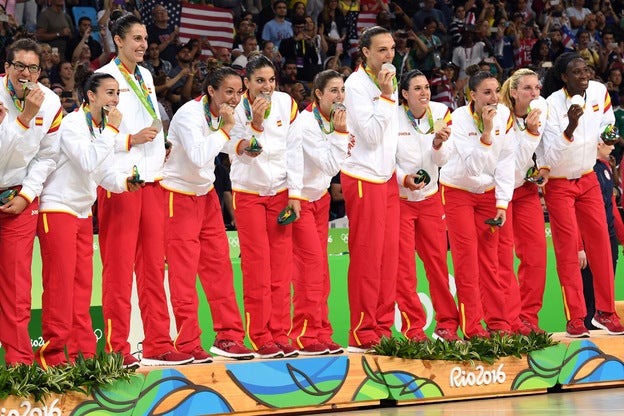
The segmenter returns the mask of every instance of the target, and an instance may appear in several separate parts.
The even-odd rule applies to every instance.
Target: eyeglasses
[[[22,72],[24,69],[28,68],[29,72],[33,73],[37,73],[41,70],[40,66],[36,65],[26,65],[22,63],[9,61],[9,64],[13,66],[18,72]]]

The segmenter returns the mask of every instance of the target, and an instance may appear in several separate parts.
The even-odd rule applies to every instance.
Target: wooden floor
[[[546,415],[569,416],[624,416],[624,388],[611,388],[609,389],[579,390],[528,396],[499,398],[403,406],[354,410],[348,411],[325,413],[309,413],[313,415],[350,416],[451,416],[455,415],[466,416],[537,416]]]

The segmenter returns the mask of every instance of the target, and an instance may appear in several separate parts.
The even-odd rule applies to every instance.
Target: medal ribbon
[[[434,123],[432,114],[429,106],[427,106],[426,111],[426,116],[428,121],[429,127],[428,131],[424,132],[419,129],[419,124],[411,111],[408,106],[404,105],[404,109],[406,112],[407,116],[411,123],[414,129],[419,133],[424,135],[432,133],[434,129]]]
[[[207,95],[204,95],[203,99],[204,111],[205,116],[209,129],[214,132],[219,130],[222,126],[223,125],[223,121],[221,117],[217,117],[217,128],[213,127],[212,122],[212,117]]]
[[[6,84],[5,84],[8,92],[12,99],[15,106],[18,110],[21,113],[24,109],[24,105],[23,101],[18,98],[14,87],[12,83],[9,79],[7,75],[6,77]]]
[[[474,110],[474,101],[471,101],[469,105],[469,110],[475,123],[477,128],[480,133],[483,133],[484,129],[484,126],[482,116],[477,114]]]
[[[334,132],[335,131],[333,121],[331,117],[330,116],[329,123],[329,129],[328,131],[325,127],[325,122],[324,124],[323,119],[319,109],[316,104],[315,102],[313,105],[313,112],[314,116],[318,123],[322,131],[326,134],[330,134]]]
[[[86,104],[83,104],[82,108],[85,114],[86,122],[92,136],[93,137],[95,137],[94,128],[93,128],[95,123],[92,116],[89,105],[85,103]],[[99,126],[95,126],[98,127],[100,134],[104,128],[106,124],[105,118],[103,115],[101,124]]]
[[[127,67],[121,63],[119,57],[115,57],[114,61],[126,81],[137,97],[151,116],[155,119],[159,118],[156,114],[155,109],[147,88],[140,73],[138,65],[135,67],[134,76],[134,80],[133,80]],[[140,91],[137,87],[136,83],[139,83]]]

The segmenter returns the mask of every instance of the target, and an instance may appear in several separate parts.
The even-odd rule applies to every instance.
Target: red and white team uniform
[[[56,168],[48,177],[40,197],[38,226],[37,231],[41,245],[43,287],[42,334],[46,343],[39,349],[37,359],[44,368],[66,362],[65,347],[70,360],[74,360],[80,351],[86,357],[95,356],[96,342],[91,323],[90,310],[93,273],[93,229],[91,208],[96,199],[97,184],[101,183],[116,192],[124,192],[126,175],[115,175],[109,169],[113,163],[113,146],[118,130],[111,125],[101,126],[93,125],[91,130],[83,106],[76,111],[69,114],[64,118],[59,131],[61,152]]]
[[[55,168],[59,150],[59,144],[57,134],[62,116],[62,111],[59,98],[55,93],[40,84],[38,86],[45,92],[45,98],[38,113],[27,126],[18,119],[23,103],[15,103],[9,89],[9,80],[7,75],[0,77],[0,99],[7,109],[7,113],[1,125],[2,145],[0,153],[0,193],[13,188],[30,203],[20,215],[0,213],[0,297],[0,341],[6,352],[5,361],[8,365],[21,363],[32,364],[34,356],[28,327],[31,311],[31,274],[33,243],[36,232],[38,213],[38,199],[46,179]]]
[[[297,348],[304,348],[316,343],[333,344],[331,337],[333,332],[328,316],[328,300],[330,289],[330,279],[327,254],[329,204],[331,199],[327,190],[333,177],[337,174],[347,156],[349,137],[347,132],[339,131],[331,131],[328,116],[322,113],[316,104],[310,104],[298,117],[294,126],[296,134],[300,136],[303,149],[303,183],[300,219],[293,223],[293,249],[295,268],[293,276],[294,294],[293,300],[294,306],[293,326],[290,336]]]
[[[509,283],[509,292],[506,298],[509,305],[509,322],[515,331],[527,323],[529,328],[538,329],[538,313],[542,306],[546,277],[546,243],[544,217],[537,186],[525,179],[528,170],[532,167],[542,166],[542,147],[540,143],[546,126],[547,112],[542,112],[537,133],[530,132],[522,120],[514,117],[515,151],[515,172],[513,197],[507,208],[507,222],[501,229],[499,239],[499,264],[501,276],[507,276]],[[520,261],[517,280],[514,270],[514,250]],[[547,106],[543,97],[539,97],[539,101],[544,101],[544,109]],[[533,161],[534,153],[540,157]]]
[[[347,124],[351,139],[349,156],[342,167],[341,181],[349,222],[349,245],[350,261],[348,275],[348,285],[350,312],[350,324],[349,345],[366,349],[384,336],[390,336],[393,322],[398,262],[399,206],[398,187],[395,177],[395,160],[398,136],[397,90],[393,92],[391,101],[382,97],[380,89],[366,71],[365,66],[361,66],[345,81],[347,116]]]
[[[290,287],[292,276],[292,227],[277,224],[277,217],[288,204],[288,198],[301,199],[303,159],[300,141],[296,140],[293,125],[298,113],[297,105],[288,94],[275,91],[271,97],[271,111],[264,121],[262,132],[252,129],[248,94],[244,96],[235,111],[236,124],[231,133],[232,141],[225,146],[232,159],[230,176],[232,184],[233,201],[241,251],[246,329],[252,347],[257,350],[270,343],[289,345],[288,333],[291,327],[290,304]],[[245,154],[235,154],[243,139],[249,140],[252,136],[256,137],[263,150],[259,156],[252,158]]]
[[[492,143],[488,145],[481,140],[482,131],[478,126],[478,115],[473,113],[473,103],[455,110],[452,114],[453,128],[451,132],[453,151],[447,163],[441,168],[440,181],[453,262],[459,309],[460,326],[465,336],[486,335],[480,321],[485,317],[489,330],[509,331],[505,301],[509,284],[498,276],[498,245],[499,233],[496,227],[485,224],[485,220],[495,217],[497,209],[505,209],[512,198],[514,179],[514,136],[511,130],[513,121],[509,111],[504,105],[498,105],[491,134]]]
[[[549,181],[546,185],[544,195],[549,215],[559,279],[562,286],[565,315],[568,321],[586,316],[582,281],[577,255],[580,238],[584,244],[588,262],[591,266],[594,285],[596,311],[615,313],[613,267],[610,258],[610,243],[604,210],[596,208],[603,206],[602,194],[593,167],[596,162],[597,148],[601,133],[607,125],[615,123],[610,97],[604,85],[590,80],[585,93],[584,112],[572,137],[568,137],[564,132],[568,124],[567,114],[571,98],[564,88],[548,96],[549,112],[543,139],[545,165],[550,167]]]
[[[170,125],[168,139],[172,144],[172,149],[164,168],[164,178],[160,184],[165,189],[166,229],[166,252],[170,293],[178,333],[175,339],[175,348],[183,352],[190,353],[197,347],[201,347],[200,340],[201,331],[198,320],[198,309],[199,305],[196,287],[196,276],[198,275],[210,306],[213,324],[217,339],[243,341],[244,331],[233,284],[233,273],[230,259],[228,239],[225,230],[219,199],[214,187],[215,175],[215,158],[230,138],[224,130],[220,129],[218,115],[205,113],[206,96],[201,96],[196,99],[186,103],[175,114]],[[210,120],[210,127],[207,121],[207,116]]]
[[[416,263],[414,253],[415,249],[423,262],[429,284],[429,290],[436,315],[437,327],[446,329],[455,334],[459,325],[457,307],[454,299],[450,292],[447,261],[447,244],[445,216],[438,188],[438,169],[447,163],[452,149],[452,144],[448,141],[438,149],[434,149],[432,143],[435,136],[433,127],[434,121],[441,119],[446,121],[448,126],[452,125],[450,111],[446,105],[431,101],[423,118],[414,120],[415,127],[403,107],[399,107],[399,123],[397,156],[397,177],[401,199],[400,206],[399,262],[396,297],[402,320],[402,334],[408,338],[421,336],[426,320],[426,316],[417,292]],[[431,182],[420,190],[412,191],[404,186],[407,175],[414,174],[421,169],[425,170],[430,176]]]
[[[114,170],[129,177],[133,171],[133,166],[137,166],[141,179],[145,181],[145,186],[135,192],[113,193],[115,190],[99,187],[98,194],[99,240],[103,267],[102,284],[102,301],[107,351],[121,352],[124,356],[130,353],[128,338],[130,329],[131,297],[134,271],[136,275],[137,289],[145,337],[142,344],[144,357],[153,357],[174,349],[169,334],[170,323],[164,286],[164,192],[158,183],[162,178],[162,169],[165,158],[164,136],[161,130],[152,142],[130,146],[130,136],[147,127],[151,126],[154,118],[146,108],[114,60],[95,72],[109,73],[118,81],[120,90],[118,109],[124,116],[115,139]],[[152,77],[147,69],[137,66],[152,103],[156,106],[157,100]],[[129,74],[135,89],[142,90],[134,74]]]

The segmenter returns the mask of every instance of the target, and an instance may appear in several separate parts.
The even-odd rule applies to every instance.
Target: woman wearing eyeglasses
[[[0,206],[0,295],[0,341],[6,352],[5,361],[9,366],[20,363],[32,364],[34,356],[28,330],[31,302],[31,278],[32,250],[37,224],[38,197],[45,181],[55,166],[59,148],[57,133],[62,116],[60,101],[54,92],[36,82],[40,72],[41,53],[38,45],[29,38],[15,41],[7,50],[7,61],[4,66],[5,75],[0,78],[0,99],[7,111],[0,128],[2,132],[2,150],[0,154],[0,194],[15,193],[9,201]]]

